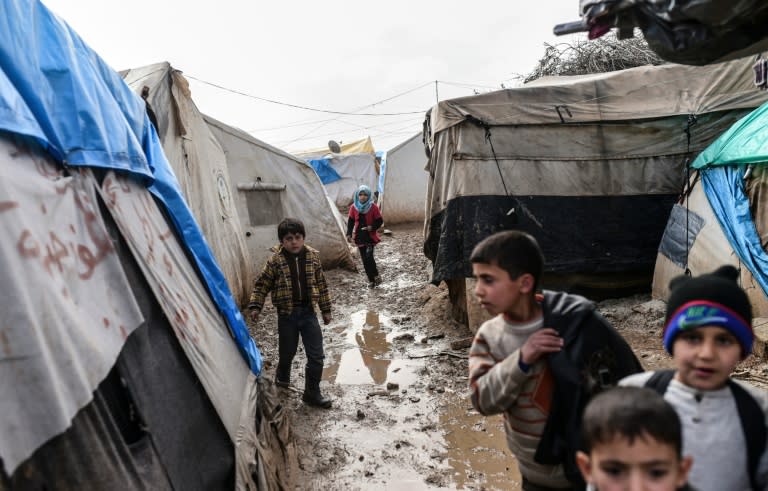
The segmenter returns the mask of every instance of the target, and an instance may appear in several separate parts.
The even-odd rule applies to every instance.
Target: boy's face
[[[736,337],[724,328],[716,326],[704,326],[680,333],[675,339],[672,346],[673,358],[677,371],[675,376],[677,380],[690,387],[701,390],[714,390],[722,388],[726,383],[730,375],[741,359],[741,347]]]
[[[630,444],[628,438],[617,434],[612,441],[595,445],[589,455],[583,452],[578,452],[576,457],[577,463],[586,481],[594,485],[598,491],[674,491],[685,484],[692,462],[690,457],[680,459],[673,445],[658,441],[647,435],[641,435]]]
[[[530,301],[533,287],[533,277],[529,274],[520,275],[517,279],[511,279],[507,271],[495,265],[479,263],[472,263],[473,275],[477,281],[474,292],[481,306],[493,316],[503,312],[514,318],[518,317],[517,313]]]
[[[299,253],[304,246],[304,236],[300,234],[288,233],[283,238],[281,241],[282,246],[291,253],[295,254]]]

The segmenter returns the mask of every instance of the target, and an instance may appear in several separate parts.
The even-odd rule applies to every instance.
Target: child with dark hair
[[[699,491],[736,491],[765,489],[768,484],[768,453],[766,449],[768,405],[765,393],[730,377],[737,364],[751,353],[754,337],[751,325],[752,311],[748,297],[737,282],[739,271],[728,264],[713,272],[696,277],[679,276],[671,280],[662,343],[672,357],[676,369],[634,375],[621,381],[622,385],[646,386],[659,392],[677,410],[683,425],[683,453],[693,456],[694,462],[689,481]]]
[[[656,392],[646,388],[628,387],[618,387],[596,395],[586,407],[582,420],[582,449],[576,455],[577,464],[591,489],[598,491],[652,490],[657,491],[693,491],[687,484],[687,476],[692,463],[691,458],[682,456],[682,427],[675,409]]]
[[[359,249],[365,271],[369,281],[369,288],[373,288],[380,283],[379,272],[374,257],[374,246],[381,241],[377,231],[382,226],[383,220],[377,204],[371,198],[371,189],[367,186],[361,185],[355,193],[354,202],[349,211],[347,229],[347,240],[355,243]]]
[[[517,459],[525,491],[576,490],[585,488],[574,455],[579,447],[579,429],[583,408],[593,394],[612,386],[624,376],[641,371],[641,366],[625,341],[595,309],[595,304],[582,297],[561,292],[545,291],[539,296],[537,290],[545,261],[537,242],[532,236],[518,231],[506,231],[492,235],[476,245],[470,258],[477,283],[474,292],[483,308],[495,316],[480,327],[470,348],[469,371],[472,404],[482,415],[504,414],[508,446]]]
[[[286,218],[279,224],[277,229],[280,245],[273,247],[273,254],[268,260],[255,282],[248,306],[253,322],[257,322],[268,293],[278,314],[279,358],[275,380],[277,386],[286,388],[290,386],[291,364],[297,350],[300,336],[303,342],[307,359],[303,401],[310,405],[330,409],[332,401],[322,396],[319,385],[322,377],[324,357],[322,331],[313,305],[318,304],[325,325],[331,323],[331,300],[322,268],[318,251],[305,244],[305,229],[303,223],[297,219]]]

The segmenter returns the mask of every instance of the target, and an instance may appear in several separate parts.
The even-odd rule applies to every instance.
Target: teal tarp
[[[760,285],[764,293],[768,294],[768,255],[764,249],[751,214],[749,198],[745,192],[744,175],[748,164],[768,163],[768,104],[767,102],[737,122],[699,155],[691,166],[700,170],[704,192],[725,236],[741,261],[749,270]]]
[[[701,169],[705,167],[714,166],[740,164],[748,164],[768,162],[768,103],[761,106],[740,120],[703,151],[699,155],[692,164],[693,168]]]

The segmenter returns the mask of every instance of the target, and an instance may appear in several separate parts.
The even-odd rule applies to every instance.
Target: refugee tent
[[[344,210],[352,204],[354,194],[360,185],[365,185],[373,190],[377,190],[378,176],[378,165],[370,138],[341,145],[341,152],[335,153],[320,149],[311,150],[297,153],[296,156],[309,162],[319,175],[328,195],[340,210]]]
[[[693,163],[689,185],[681,200],[674,206],[661,241],[656,262],[653,285],[653,297],[667,300],[669,293],[668,286],[671,279],[688,271],[694,275],[710,272],[723,264],[732,264],[740,269],[742,286],[749,296],[756,317],[768,317],[768,256],[764,248],[768,240],[768,173],[766,167],[768,160],[768,105],[765,104],[735,124],[699,155]]]
[[[157,132],[162,143],[164,152],[178,180],[186,200],[189,205],[226,277],[228,283],[240,306],[247,304],[254,277],[253,264],[246,243],[246,234],[235,205],[225,153],[218,141],[212,134],[192,99],[188,83],[180,71],[174,69],[166,62],[123,71],[122,77],[138,95],[145,86],[150,90],[148,100],[157,120]]]
[[[346,143],[337,143],[329,140],[329,147],[325,147],[305,150],[298,152],[297,156],[307,159],[320,158],[333,151],[329,148],[335,143],[340,149],[335,153],[346,154],[369,153],[374,154],[375,150],[370,136],[362,139],[356,140]]]
[[[522,87],[440,102],[429,111],[425,124],[425,140],[430,153],[424,252],[433,263],[433,282],[448,281],[454,306],[460,311],[465,300],[464,279],[472,275],[468,257],[476,242],[501,229],[520,229],[535,236],[543,249],[550,287],[624,289],[649,288],[657,249],[670,210],[682,187],[685,158],[698,153],[739,118],[768,99],[768,94],[753,89],[750,59],[703,67],[672,65],[638,67],[616,72],[570,77],[550,77]]]
[[[234,205],[242,219],[250,256],[256,271],[260,271],[271,253],[269,249],[278,242],[276,230],[277,225],[285,216],[301,219],[307,229],[307,243],[319,250],[323,267],[327,269],[341,267],[355,269],[354,262],[345,236],[346,224],[326,192],[318,176],[308,163],[261,141],[239,129],[227,125],[209,116],[205,116],[209,129],[223,149],[226,158],[230,181],[234,184]]]
[[[382,159],[381,173],[383,177],[383,184],[380,196],[382,214],[388,224],[408,222],[424,222],[424,217],[428,175],[425,169],[428,160],[424,150],[421,132],[386,152],[386,160]]]
[[[0,276],[5,292],[0,304],[0,489],[186,489],[267,489],[277,478],[273,467],[289,460],[282,455],[267,455],[266,427],[280,425],[278,417],[256,421],[270,406],[256,382],[263,362],[220,271],[181,193],[141,99],[64,23],[38,1],[3,0],[4,29],[0,31],[0,224]]]

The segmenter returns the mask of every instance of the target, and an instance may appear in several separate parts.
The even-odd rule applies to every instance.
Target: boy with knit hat
[[[768,459],[765,451],[768,402],[764,393],[744,383],[731,379],[730,375],[738,363],[751,353],[753,341],[751,305],[746,294],[737,283],[739,271],[729,265],[698,277],[678,276],[671,281],[663,338],[664,347],[673,359],[675,370],[636,374],[621,380],[620,385],[645,386],[658,390],[675,408],[683,424],[683,454],[692,456],[694,464],[689,477],[689,483],[699,491],[736,491],[764,489],[768,483]]]

